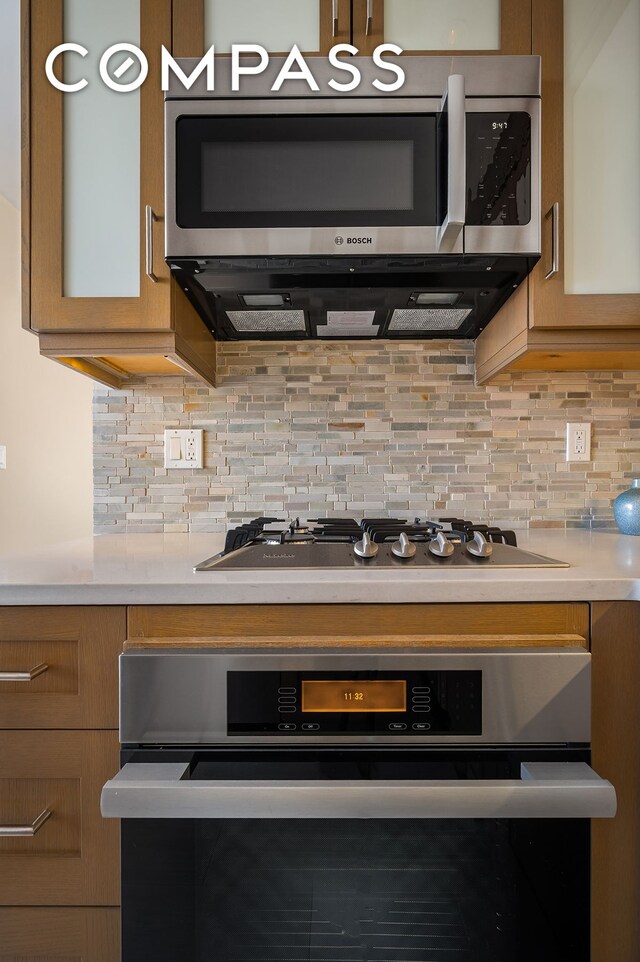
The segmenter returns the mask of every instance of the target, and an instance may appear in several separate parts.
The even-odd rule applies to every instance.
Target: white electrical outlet
[[[5,470],[7,466],[6,457],[6,446],[0,444],[0,470]]]
[[[566,458],[567,462],[587,462],[591,461],[591,423],[567,423],[566,446]]]
[[[187,430],[169,429],[164,432],[164,466],[168,469],[195,469],[203,467],[203,429]]]

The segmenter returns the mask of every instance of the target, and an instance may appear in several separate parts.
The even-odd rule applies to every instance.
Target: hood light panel
[[[452,306],[460,299],[461,295],[459,292],[425,292],[421,293],[412,294],[411,301],[419,306],[430,306],[447,305]]]
[[[277,293],[264,293],[260,294],[245,294],[239,295],[245,306],[253,308],[262,308],[283,307],[291,302],[290,295]]]

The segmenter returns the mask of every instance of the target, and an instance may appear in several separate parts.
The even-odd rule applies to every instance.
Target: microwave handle
[[[443,223],[438,229],[437,242],[438,253],[451,253],[464,227],[466,211],[466,133],[465,84],[464,75],[454,74],[448,77],[447,90],[443,99],[442,111],[447,111],[448,117],[447,189],[447,207]]]
[[[258,781],[246,780],[190,781],[188,764],[127,763],[118,774],[103,786],[100,811],[106,818],[170,818],[183,819],[280,818],[337,819],[349,818],[454,819],[487,818],[612,818],[616,811],[616,793],[612,785],[597,775],[586,763],[526,763],[521,765],[521,780],[349,781],[324,780]]]

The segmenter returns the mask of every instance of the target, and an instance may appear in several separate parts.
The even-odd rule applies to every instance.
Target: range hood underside
[[[215,337],[220,340],[397,339],[476,338],[536,264],[538,255],[442,256],[417,257],[254,257],[169,259],[171,271]]]

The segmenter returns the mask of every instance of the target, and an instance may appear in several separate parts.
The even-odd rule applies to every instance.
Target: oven
[[[583,649],[386,650],[382,647],[350,650],[129,649],[121,658],[121,771],[103,787],[102,815],[122,819],[122,916],[123,962],[210,962],[502,962],[585,962],[589,961],[590,818],[613,817],[616,807],[615,789],[590,768],[590,655]]]

